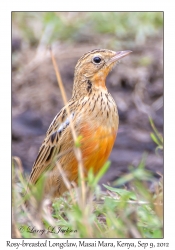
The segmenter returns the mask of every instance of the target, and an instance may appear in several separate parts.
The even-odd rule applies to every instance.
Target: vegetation
[[[19,187],[23,190],[26,186],[26,182],[19,171],[17,175],[19,181],[13,184],[13,229],[14,237],[33,238],[47,237],[50,238],[106,238],[163,238],[163,181],[161,175],[159,181],[156,181],[151,172],[147,171],[144,167],[144,158],[136,168],[131,165],[129,174],[123,176],[114,182],[113,185],[103,185],[107,190],[104,192],[98,184],[99,179],[104,175],[111,163],[107,162],[96,177],[93,174],[93,170],[89,171],[85,193],[85,202],[83,202],[80,189],[76,189],[66,193],[52,204],[53,213],[48,212],[47,204],[44,205],[45,209],[42,208],[42,189],[44,180],[40,183],[40,187],[30,199],[33,199],[34,210],[28,211],[23,204],[23,198],[19,191]],[[150,181],[155,187],[150,192],[148,184]]]

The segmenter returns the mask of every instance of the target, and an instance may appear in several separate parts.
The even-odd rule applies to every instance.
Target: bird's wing
[[[69,135],[71,134],[70,124],[70,120],[73,120],[74,116],[73,106],[74,102],[71,100],[68,104],[69,110],[70,112],[69,117],[66,111],[66,107],[63,108],[56,116],[50,125],[48,131],[47,131],[45,139],[41,146],[37,157],[34,163],[31,174],[29,180],[30,183],[35,184],[41,176],[44,173],[51,167],[55,156],[58,156],[59,153],[61,148],[61,144],[65,141],[64,139],[65,133]]]

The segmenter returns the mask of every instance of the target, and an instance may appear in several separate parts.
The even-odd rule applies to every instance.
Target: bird
[[[48,128],[45,138],[41,146],[37,157],[33,165],[31,173],[29,177],[29,184],[36,186],[41,177],[46,173],[46,179],[44,183],[44,195],[48,197],[51,196],[54,198],[60,197],[67,189],[65,182],[57,167],[57,163],[59,163],[66,177],[70,183],[78,183],[78,161],[74,152],[75,144],[71,129],[71,124],[73,124],[74,129],[80,141],[80,148],[82,156],[83,170],[85,177],[92,167],[94,175],[101,169],[109,157],[116,139],[119,123],[119,117],[116,103],[106,87],[106,79],[109,73],[114,67],[120,59],[130,54],[132,51],[128,50],[115,52],[107,49],[95,49],[84,54],[78,61],[75,67],[74,76],[73,89],[71,98],[55,117]]]

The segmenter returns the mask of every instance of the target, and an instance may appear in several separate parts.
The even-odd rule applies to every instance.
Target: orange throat
[[[94,85],[94,86],[98,87],[100,86],[105,89],[107,89],[106,86],[105,81],[106,83],[106,78],[109,72],[109,70],[110,69],[106,68],[102,70],[97,72],[92,78],[91,80]]]

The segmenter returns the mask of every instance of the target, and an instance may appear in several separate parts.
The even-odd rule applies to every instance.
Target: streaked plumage
[[[106,88],[105,81],[108,74],[119,59],[129,54],[132,51],[124,51],[116,52],[104,49],[90,51],[80,58],[75,68],[73,92],[72,96],[67,105],[71,114],[68,115],[66,107],[63,107],[53,120],[47,132],[43,143],[40,148],[37,158],[33,166],[29,181],[31,184],[36,184],[42,174],[47,172],[48,175],[45,184],[45,194],[57,197],[61,195],[66,189],[64,182],[55,164],[55,160],[59,162],[67,177],[72,182],[77,183],[78,175],[78,166],[76,158],[74,154],[74,143],[70,126],[70,120],[72,120],[76,133],[79,137],[81,135],[80,147],[83,158],[84,171],[85,175],[92,166],[95,174],[102,167],[108,158],[113,147],[117,134],[119,119],[116,105],[111,95]]]

